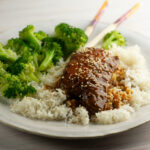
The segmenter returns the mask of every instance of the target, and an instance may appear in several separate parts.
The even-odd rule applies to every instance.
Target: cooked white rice
[[[129,87],[133,90],[133,95],[130,101],[129,105],[125,105],[118,109],[104,111],[97,113],[90,119],[86,108],[79,106],[81,107],[76,108],[75,113],[63,103],[66,99],[66,96],[63,90],[59,89],[53,90],[46,90],[44,87],[44,83],[50,86],[54,86],[59,79],[62,74],[66,64],[66,62],[61,59],[59,63],[53,68],[49,69],[48,74],[42,76],[43,83],[40,85],[34,84],[38,91],[34,98],[32,97],[25,97],[22,101],[16,100],[11,106],[11,110],[14,112],[30,118],[36,119],[47,120],[64,120],[70,122],[68,123],[73,123],[87,125],[90,121],[99,124],[110,124],[128,120],[134,112],[140,107],[146,105],[150,103],[150,85],[149,74],[144,57],[142,55],[140,49],[137,45],[124,48],[118,47],[114,45],[110,52],[114,55],[119,56],[122,64],[127,70],[127,77],[123,82]]]
[[[54,86],[57,81],[58,81],[60,77],[63,73],[63,71],[66,65],[66,62],[62,59],[60,59],[60,60],[55,67],[52,67],[52,68],[48,70],[48,73],[42,76],[41,79],[44,85],[45,84],[50,86]]]

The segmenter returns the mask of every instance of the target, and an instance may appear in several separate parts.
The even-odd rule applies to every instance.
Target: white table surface
[[[149,150],[150,148],[150,123],[146,123],[146,124],[126,132],[120,134],[102,138],[85,140],[67,140],[47,138],[28,134],[24,133],[12,128],[6,126],[0,123],[0,150],[49,150],[47,149],[58,150],[62,149],[65,150],[81,150],[79,149],[86,150],[92,149],[99,150],[101,149],[104,150],[108,149],[113,150]],[[73,18],[82,20],[83,19],[89,19],[93,17],[99,8],[103,1],[104,0],[0,0],[0,32],[4,32],[19,25],[27,24],[31,24],[34,22],[60,18],[63,19],[71,19]],[[141,9],[123,24],[122,26],[126,28],[143,34],[150,37],[150,0],[142,0],[142,4]],[[127,10],[129,8],[137,2],[137,0],[110,0],[109,6],[104,14],[100,20],[104,22],[111,23]]]

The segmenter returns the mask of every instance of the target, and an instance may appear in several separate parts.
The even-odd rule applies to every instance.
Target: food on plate
[[[37,89],[33,87],[31,82],[35,82],[40,83],[42,79],[40,79],[43,74],[47,73],[47,69],[55,66],[58,61],[62,58],[66,58],[72,52],[76,50],[75,48],[79,48],[82,46],[84,46],[88,38],[82,29],[73,27],[65,23],[62,23],[56,26],[54,35],[50,36],[43,31],[35,32],[35,28],[33,25],[29,25],[19,32],[19,37],[8,40],[7,44],[5,45],[0,44],[0,60],[5,66],[5,68],[2,68],[9,77],[9,79],[1,73],[1,78],[4,78],[5,83],[7,86],[3,89],[3,83],[1,88],[0,88],[2,95],[8,98],[23,98],[24,96],[28,96],[36,93]],[[16,81],[20,84],[12,84],[16,82]],[[32,91],[28,90],[29,87]],[[11,82],[8,81],[11,80]],[[11,90],[9,90],[12,89],[12,93]]]
[[[4,48],[2,44],[0,42],[0,60],[10,62],[14,62],[17,58],[17,57],[16,53],[9,49]]]
[[[70,61],[67,65],[64,72],[63,77],[62,75],[59,85],[60,83],[60,88],[64,89],[66,91],[67,99],[68,99],[66,103],[68,105],[72,107],[83,105],[87,109],[90,114],[94,114],[96,112],[117,108],[121,105],[127,103],[129,99],[130,100],[132,91],[122,83],[121,82],[125,77],[125,69],[121,67],[118,56],[111,56],[111,55],[108,51],[96,48],[86,48],[84,52],[77,52],[71,56]]]
[[[54,35],[50,35],[42,31],[35,31],[34,26],[33,25],[29,25],[19,32],[19,37],[10,39],[6,44],[0,45],[0,87],[1,95],[9,99],[11,111],[33,119],[50,120],[64,120],[71,123],[86,125],[91,122],[97,124],[110,124],[128,120],[139,107],[146,105],[150,103],[150,85],[149,74],[144,57],[142,55],[139,46],[127,46],[125,37],[118,31],[112,31],[104,36],[103,41],[96,47],[86,47],[86,45],[88,38],[82,29],[71,26],[65,23],[61,23],[55,27]]]
[[[20,97],[22,97],[26,95],[31,95],[36,93],[36,89],[30,84],[27,84],[27,81],[23,79],[21,79],[22,77],[20,78],[19,76],[13,75],[7,72],[6,69],[7,66],[1,62],[0,63],[0,83],[1,91],[3,95],[4,96],[8,98],[14,98],[22,96]]]
[[[79,49],[79,48],[84,46],[88,40],[88,37],[87,36],[82,29],[73,27],[68,25],[69,24],[63,23],[60,24],[55,27],[56,38],[57,38],[63,41],[64,43],[64,53],[65,57],[69,56],[71,53]]]
[[[113,48],[112,47],[113,44],[117,44],[119,46],[125,46],[126,44],[126,40],[120,32],[116,30],[112,31],[108,33],[104,36],[103,41],[102,48],[107,49]]]
[[[41,62],[40,66],[39,67],[39,71],[43,71],[47,69],[50,65],[56,64],[63,55],[62,49],[60,44],[56,42],[52,41],[51,41],[47,39],[47,41],[46,39],[43,43],[43,46],[41,51],[44,53],[44,57],[42,61]]]

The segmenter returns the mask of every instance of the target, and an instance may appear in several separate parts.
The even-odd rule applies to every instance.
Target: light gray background
[[[146,124],[126,132],[111,136],[102,138],[85,140],[67,140],[47,138],[28,134],[19,131],[6,126],[0,123],[0,150],[46,150],[50,149],[54,150],[58,150],[62,149],[67,150],[75,150],[79,149],[86,150],[90,149],[101,150],[109,149],[112,150],[118,150],[123,149],[132,150],[150,150],[150,123],[146,123]],[[70,18],[70,17],[81,20],[82,19],[89,19],[93,17],[99,8],[103,1],[104,0],[0,0],[0,32],[4,32],[19,25],[32,23],[40,20],[44,20],[64,18]],[[121,26],[143,34],[150,37],[150,0],[142,0],[142,6],[140,10],[129,19]],[[123,13],[129,8],[137,2],[137,0],[110,0],[109,6],[104,14],[101,19],[104,22],[111,23],[119,16]]]

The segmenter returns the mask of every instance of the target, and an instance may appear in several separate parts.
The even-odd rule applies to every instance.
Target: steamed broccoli
[[[58,43],[61,47],[62,50],[65,50],[65,43],[60,39],[54,36],[50,37],[47,37],[42,40],[44,46],[45,41],[46,42],[54,42]]]
[[[17,54],[10,49],[8,49],[4,48],[2,44],[0,42],[0,60],[3,61],[10,62],[14,62],[17,58]]]
[[[120,32],[116,30],[113,31],[109,32],[111,33],[107,33],[103,39],[102,44],[102,48],[107,49],[113,48],[112,47],[112,45],[115,44],[121,46],[125,46],[126,44],[126,40]]]
[[[44,32],[42,31],[37,31],[39,32],[35,32],[34,34],[37,38],[38,39],[41,41],[45,38],[49,36]]]
[[[41,47],[41,41],[38,39],[37,34],[34,33],[34,26],[32,25],[28,25],[28,26],[23,29],[23,30],[19,32],[19,35],[20,39],[24,40],[30,47],[36,50],[39,50]]]
[[[36,93],[36,89],[30,84],[29,86],[28,83],[26,81],[22,81],[17,77],[19,76],[10,75],[9,74],[5,80],[5,84],[3,88],[2,87],[2,92],[3,96],[7,97],[8,98],[12,98],[21,97],[21,98],[27,95],[32,95]]]
[[[0,61],[0,86],[1,88],[4,84],[5,83],[4,80],[7,75],[6,68],[7,68],[5,64],[4,63]]]
[[[78,49],[83,46],[84,46],[88,39],[85,33],[81,29],[72,27],[64,23],[62,23],[55,27],[55,33],[53,37],[49,37],[46,33],[42,31],[34,32],[34,26],[29,25],[19,32],[19,38],[14,38],[10,39],[4,47],[1,43],[0,46],[0,90],[3,96],[10,98],[14,98],[28,96],[36,93],[36,90],[31,84],[32,81],[39,82],[40,80],[40,76],[44,71],[46,72],[48,68],[54,65],[59,61],[61,57],[65,56],[66,59],[70,54]]]
[[[14,51],[19,55],[23,54],[24,52],[30,50],[30,48],[26,45],[24,41],[18,38],[10,38],[12,39],[8,40],[8,42],[6,46],[5,47],[5,48],[10,49]]]
[[[34,54],[33,56],[31,52],[27,52],[25,53],[21,56],[12,64],[8,66],[7,71],[14,75],[20,75],[21,78],[25,78],[23,79],[29,81],[34,81],[39,82],[39,78],[37,76],[36,67],[34,61]]]
[[[36,89],[30,84],[30,86],[27,82],[27,81],[20,79],[19,76],[13,75],[12,75],[5,70],[6,69],[4,64],[1,61],[0,64],[0,90],[3,96],[8,97],[6,98],[11,98],[22,97],[26,95],[31,95],[36,93]]]
[[[88,37],[87,36],[82,29],[73,27],[68,25],[69,24],[64,23],[62,23],[60,24],[55,27],[55,34],[56,38],[60,39],[64,42],[65,46],[64,53],[66,58],[67,57],[71,54],[71,53],[84,46],[88,40]]]
[[[62,53],[60,44],[59,44],[55,42],[51,42],[51,39],[47,40],[49,39],[45,40],[44,44],[42,48],[43,53],[44,52],[43,56],[44,54],[44,58],[39,67],[39,71],[44,71],[50,66],[54,64],[59,61],[59,60],[63,55],[63,53]]]

